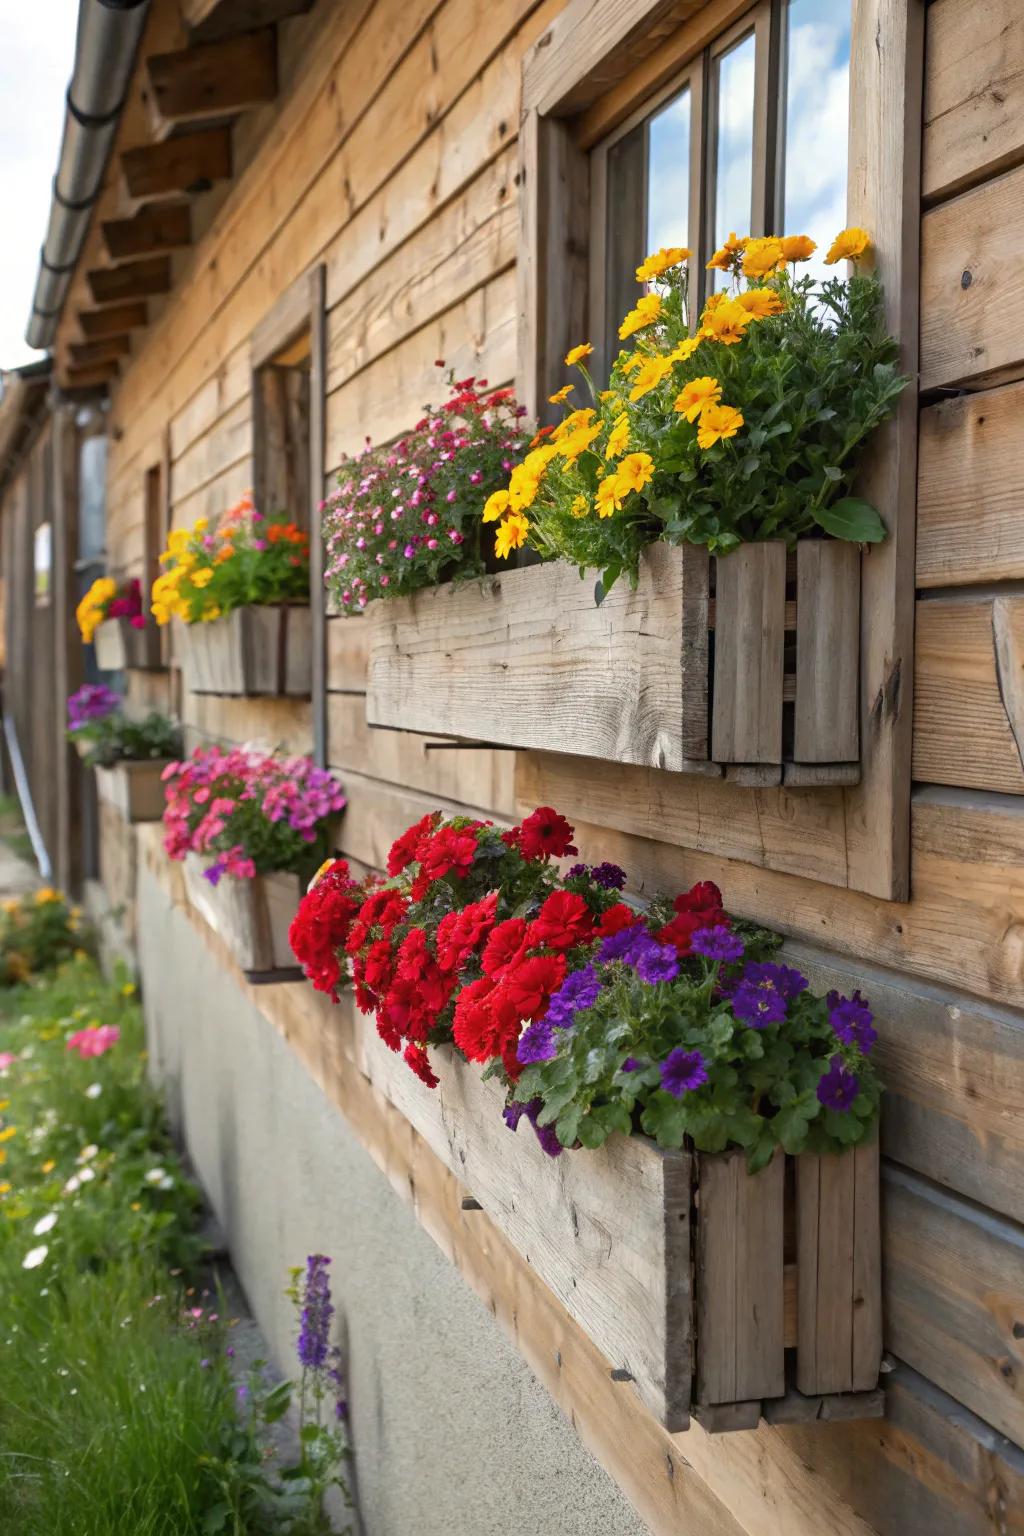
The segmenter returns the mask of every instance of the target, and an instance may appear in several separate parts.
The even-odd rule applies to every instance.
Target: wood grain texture
[[[920,429],[917,549],[917,584],[924,587],[945,586],[1024,578],[1024,444],[1019,427],[1024,405],[1024,383],[944,400],[920,412]]]
[[[232,172],[231,134],[227,127],[210,127],[126,150],[121,154],[121,167],[128,195],[132,198],[146,198],[208,190],[210,183],[231,177]]]
[[[798,1265],[798,1325],[796,1385],[805,1395],[871,1391],[877,1384],[882,1348],[881,1273],[879,1210],[879,1162],[877,1141],[841,1154],[805,1154],[796,1159],[796,1222]]]
[[[682,619],[680,556],[663,546],[653,546],[645,556],[637,591],[620,581],[599,608],[591,588],[570,565],[551,564],[372,604],[365,619],[370,632],[366,716],[373,723],[523,747],[558,748],[575,754],[679,769],[682,765],[680,658]]]
[[[115,360],[130,355],[131,349],[131,341],[129,335],[116,335],[92,341],[70,344],[69,352],[75,367],[88,367],[94,364]]]
[[[117,304],[120,309],[125,301],[168,293],[171,286],[171,272],[169,259],[166,255],[121,264],[111,268],[90,270],[86,276],[92,298],[96,304]]]
[[[793,757],[802,764],[855,763],[859,758],[859,636],[861,559],[858,547],[839,540],[801,540],[797,545],[798,619],[796,635],[796,686]]]
[[[87,311],[79,314],[78,323],[83,335],[88,339],[96,339],[139,328],[147,324],[148,312],[146,304],[141,301],[131,301],[94,311]]]
[[[236,113],[273,99],[277,92],[276,36],[273,28],[268,27],[171,53],[151,55],[144,61],[152,107],[159,122],[167,126],[209,120]]]
[[[161,776],[168,760],[153,759],[121,762],[110,767],[96,769],[97,794],[101,802],[112,805],[128,824],[162,820],[165,804],[165,791]]]
[[[184,886],[190,903],[223,941],[235,964],[246,973],[292,968],[295,962],[288,940],[288,929],[302,895],[302,887],[297,875],[280,872],[243,880],[226,876],[214,887],[205,877],[206,859],[197,854],[188,853],[183,864]]]
[[[572,116],[586,108],[648,54],[656,52],[662,41],[703,5],[701,0],[571,0],[557,20],[538,41],[523,63],[523,107],[538,110],[541,115]]]
[[[218,38],[276,23],[307,11],[314,0],[181,0],[182,15],[194,38],[204,40]]]
[[[967,595],[947,600],[936,598],[918,603],[915,645],[914,777],[918,780],[1024,795],[1024,596],[1012,595],[971,599]]]
[[[943,199],[1024,161],[1024,30],[1015,0],[977,0],[967,8],[953,0],[935,0],[928,10],[923,133],[922,194],[929,202]]]
[[[368,657],[369,630],[362,616],[330,617],[327,621],[327,685],[329,691],[364,694],[366,689],[366,672]]]
[[[142,207],[130,218],[103,221],[103,234],[105,245],[113,262],[184,248],[192,243],[191,209],[187,202],[156,202]]]
[[[711,756],[718,762],[745,764],[782,763],[782,726],[786,547],[777,541],[746,545],[716,560],[716,612]]]

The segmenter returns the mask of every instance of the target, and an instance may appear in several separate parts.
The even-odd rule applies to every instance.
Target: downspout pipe
[[[67,93],[65,120],[49,218],[26,336],[28,346],[40,349],[51,346],[61,310],[86,237],[93,206],[99,196],[151,0],[80,0],[74,69]]]

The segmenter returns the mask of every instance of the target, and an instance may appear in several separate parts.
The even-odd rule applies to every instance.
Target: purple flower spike
[[[859,1081],[856,1075],[846,1067],[838,1054],[832,1057],[828,1069],[820,1079],[817,1086],[817,1098],[827,1108],[841,1112],[848,1110],[858,1095],[859,1089]]]
[[[637,959],[635,966],[637,974],[643,982],[651,985],[672,980],[679,974],[679,959],[673,946],[653,944],[650,948],[644,948]]]
[[[743,957],[744,949],[742,941],[727,928],[721,925],[699,930],[693,935],[692,946],[694,951],[711,960],[726,963],[735,963]]]
[[[520,1063],[527,1065],[553,1059],[557,1053],[553,1024],[545,1017],[528,1025],[517,1043],[517,1057]]]
[[[329,1350],[329,1332],[334,1309],[332,1304],[328,1271],[330,1259],[322,1255],[310,1255],[307,1260],[301,1317],[301,1326],[297,1347],[298,1359],[304,1368],[322,1369],[327,1361]]]
[[[676,1098],[682,1098],[685,1093],[695,1090],[708,1080],[708,1074],[703,1055],[698,1051],[685,1051],[680,1046],[673,1049],[660,1067],[662,1088]]]
[[[869,1054],[877,1038],[877,1032],[873,1027],[873,1015],[867,1003],[862,997],[859,991],[855,991],[851,998],[844,998],[834,991],[828,994],[829,1022],[836,1036],[845,1043],[855,1045],[865,1055]]]

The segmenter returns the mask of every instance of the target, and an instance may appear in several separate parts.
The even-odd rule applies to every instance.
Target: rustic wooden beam
[[[119,364],[113,360],[106,363],[96,364],[87,368],[70,368],[65,371],[64,380],[67,390],[77,390],[102,387],[119,376]]]
[[[230,178],[232,171],[231,138],[228,127],[220,126],[190,133],[126,150],[121,154],[121,167],[130,197],[141,198],[208,190],[214,181]]]
[[[277,93],[276,33],[270,27],[171,53],[154,55],[146,60],[151,109],[161,126],[197,122],[239,112],[274,99]]]
[[[168,293],[171,286],[170,259],[166,256],[123,264],[117,267],[88,271],[86,277],[93,299],[97,304],[118,303],[124,300]]]
[[[304,13],[311,8],[312,0],[181,0],[182,16],[194,40],[205,42],[276,23],[289,17]]]
[[[78,316],[78,323],[84,337],[88,340],[114,335],[148,325],[148,309],[143,301],[132,301],[94,311],[81,311]]]
[[[131,218],[103,222],[101,226],[105,244],[112,260],[116,261],[174,250],[190,245],[192,238],[190,205],[182,202],[158,202],[145,205]]]
[[[69,350],[73,364],[77,368],[89,367],[113,361],[130,354],[130,338],[126,335],[118,335],[82,342],[69,343]]]

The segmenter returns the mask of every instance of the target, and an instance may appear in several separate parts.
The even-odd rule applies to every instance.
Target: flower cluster
[[[309,601],[309,537],[282,512],[265,518],[248,494],[213,523],[201,516],[190,529],[173,529],[168,538],[168,547],[159,558],[164,569],[152,585],[152,610],[160,626],[177,617],[187,623],[210,622],[240,606]]]
[[[164,846],[171,858],[181,860],[191,851],[211,860],[203,874],[215,886],[224,874],[243,879],[277,871],[306,872],[324,857],[329,819],[343,809],[347,800],[338,782],[306,757],[287,757],[241,748],[226,751],[214,746],[196,749],[188,760],[169,763],[163,773],[166,789]]]
[[[425,816],[391,846],[386,879],[355,886],[343,861],[329,862],[306,895],[293,928],[293,947],[313,981],[334,996],[350,971],[358,1008],[375,1016],[379,1034],[430,1088],[438,1084],[427,1048],[449,1043],[507,1085],[506,1121],[513,1130],[525,1114],[547,1152],[600,1145],[611,1132],[645,1132],[669,1148],[687,1141],[702,1151],[745,1147],[752,1170],[765,1165],[779,1145],[787,1152],[836,1149],[865,1138],[876,1121],[880,1089],[869,1058],[876,1035],[869,1007],[860,995],[816,997],[801,973],[773,958],[779,937],[730,918],[718,887],[708,881],[641,911],[619,896],[627,877],[617,866],[574,864],[563,875],[554,861],[575,854],[572,827],[552,807],[541,807],[509,832],[463,817]]]
[[[453,577],[478,574],[483,570],[479,503],[502,482],[525,443],[520,423],[525,410],[516,406],[510,389],[488,391],[487,381],[468,378],[457,381],[449,373],[450,397],[441,407],[429,408],[412,431],[388,447],[367,450],[341,467],[337,487],[322,506],[327,556],[326,577],[343,611],[357,611],[374,597],[403,594]]]
[[[51,969],[83,948],[82,912],[55,889],[44,886],[33,893],[0,901],[0,987],[16,985],[41,972]]]
[[[91,644],[96,628],[107,619],[125,618],[135,629],[144,629],[146,621],[143,612],[141,583],[136,577],[120,582],[110,577],[100,577],[95,580],[76,608],[76,616],[83,642]]]
[[[102,685],[85,685],[68,699],[68,736],[78,747],[87,766],[106,767],[121,761],[164,760],[176,757],[181,751],[180,730],[175,722],[155,711],[137,722],[122,712],[122,698]]]
[[[816,282],[790,274],[816,247],[802,236],[729,239],[708,265],[728,277],[730,285],[712,293],[694,324],[690,321],[686,248],[663,249],[646,259],[635,273],[645,290],[619,328],[619,338],[629,343],[612,365],[609,387],[596,394],[586,363],[590,343],[572,348],[565,362],[579,371],[586,398],[573,409],[574,384],[566,384],[550,400],[568,409],[559,426],[542,428],[507,483],[483,503],[483,522],[498,522],[495,550],[500,557],[528,542],[544,556],[600,570],[605,591],[624,569],[634,577],[643,548],[658,539],[699,544],[722,555],[744,542],[816,534],[862,542],[882,540],[885,529],[875,509],[848,494],[865,437],[890,413],[905,382],[896,371],[897,345],[884,328],[881,287],[873,274]],[[870,243],[864,230],[849,229],[836,239],[826,261],[861,257]]]

